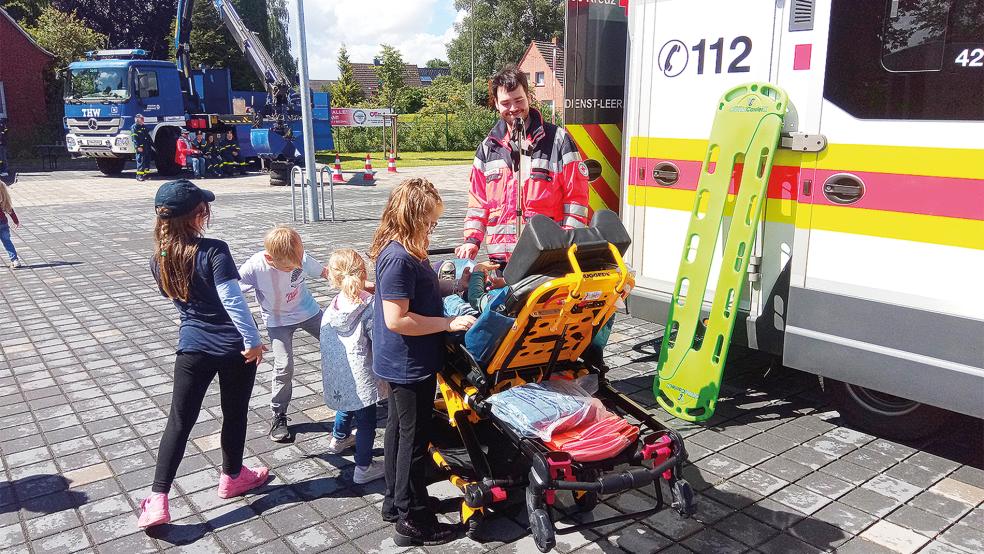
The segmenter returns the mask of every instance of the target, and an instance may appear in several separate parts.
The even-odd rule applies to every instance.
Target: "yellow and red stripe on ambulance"
[[[794,224],[800,227],[984,250],[984,162],[977,151],[963,149],[833,144],[821,153],[805,154],[784,150],[777,151],[769,186],[765,217],[766,222]],[[685,211],[693,209],[696,188],[707,145],[707,140],[646,138],[634,137],[631,141],[627,193],[627,204]],[[837,204],[826,198],[820,189],[826,179],[837,173],[852,173],[864,182],[865,194],[852,205]],[[658,162],[673,162],[681,170],[678,182],[671,186],[658,185],[653,179],[652,170]],[[802,179],[809,179],[814,183],[808,194],[804,194]],[[810,210],[796,210],[800,204],[809,204]],[[735,191],[733,184],[729,196],[733,203]]]

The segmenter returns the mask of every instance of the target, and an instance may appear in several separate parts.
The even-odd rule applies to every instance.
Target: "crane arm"
[[[291,86],[290,81],[277,64],[257,36],[247,27],[238,14],[231,2],[227,0],[211,0],[221,19],[227,28],[268,91],[273,94],[276,89],[289,90]]]

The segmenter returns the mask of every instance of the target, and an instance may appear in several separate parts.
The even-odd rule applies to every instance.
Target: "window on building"
[[[544,86],[545,84],[545,76],[544,72],[536,72],[535,75],[535,86]]]
[[[8,118],[6,110],[5,95],[4,85],[3,81],[0,81],[0,118],[4,119]]]
[[[854,0],[834,0],[831,6],[830,29],[824,90],[824,97],[853,116],[861,119],[984,120],[984,95],[972,91],[984,91],[984,0],[889,0],[861,2]]]

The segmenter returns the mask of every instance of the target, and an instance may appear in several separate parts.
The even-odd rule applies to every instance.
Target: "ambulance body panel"
[[[984,67],[976,66],[976,51],[984,58],[984,1],[970,0],[931,3],[920,0],[811,1],[633,0],[629,5],[629,41],[621,213],[634,239],[628,260],[639,272],[630,308],[635,316],[664,323],[718,97],[728,88],[748,81],[768,81],[786,90],[791,102],[783,133],[828,142],[820,151],[778,151],[742,306],[748,318],[736,328],[734,341],[780,356],[785,365],[892,395],[984,418],[984,149]],[[714,291],[709,287],[704,301],[708,306]],[[718,237],[718,258],[726,241]]]

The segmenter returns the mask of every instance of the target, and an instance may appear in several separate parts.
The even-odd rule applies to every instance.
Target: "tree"
[[[4,9],[8,14],[24,28],[35,25],[39,16],[47,5],[47,0],[0,0],[0,8]]]
[[[426,62],[425,67],[430,68],[450,68],[450,64],[446,61],[438,58],[434,58]]]
[[[532,40],[549,40],[563,37],[565,1],[560,0],[455,0],[455,9],[468,12],[463,21],[454,25],[458,35],[448,44],[447,51],[452,74],[466,84],[471,80],[472,30],[474,30],[474,44],[475,78],[483,82],[507,63],[517,63]],[[476,95],[480,92],[476,87]]]
[[[450,76],[442,76],[435,79],[430,86],[425,89],[424,107],[423,112],[436,114],[453,113],[469,106],[470,102],[469,97],[470,93],[469,86]]]
[[[266,44],[273,59],[286,74],[292,76],[298,74],[297,61],[290,52],[290,40],[288,34],[289,13],[287,6],[287,0],[267,0],[269,40]]]
[[[397,96],[395,103],[395,108],[397,113],[406,114],[418,113],[424,106],[425,96],[423,89],[416,87],[404,87]]]
[[[381,44],[380,64],[374,67],[380,82],[379,101],[384,106],[393,108],[400,91],[406,86],[404,78],[405,65],[400,51],[389,45]]]
[[[347,49],[344,44],[340,47],[337,61],[340,77],[331,88],[332,98],[332,104],[336,106],[348,107],[357,106],[365,100],[365,94],[360,84],[355,80],[351,62],[347,52]]]
[[[66,13],[74,12],[90,29],[107,36],[107,48],[140,48],[148,51],[153,59],[167,59],[173,47],[171,38],[168,34],[168,26],[161,23],[175,19],[177,0],[132,1],[82,0],[51,0],[51,5]]]
[[[84,56],[85,51],[100,49],[105,46],[107,37],[91,29],[73,13],[64,13],[50,5],[41,11],[35,26],[25,28],[39,44],[55,56],[54,70],[60,70],[66,68],[68,64]]]

